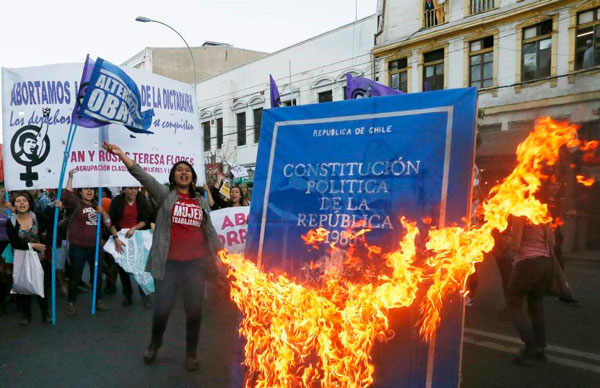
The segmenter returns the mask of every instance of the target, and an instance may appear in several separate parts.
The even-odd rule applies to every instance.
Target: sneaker
[[[133,305],[132,304],[132,298],[130,297],[124,297],[122,301],[121,305],[125,307]]]
[[[42,322],[44,323],[48,323],[49,324],[53,323],[52,315],[46,315],[42,318]]]
[[[98,300],[96,303],[96,310],[101,311],[105,311],[109,310],[109,308],[107,304],[102,300]]]
[[[31,317],[23,316],[21,320],[19,321],[19,325],[24,326],[28,325],[31,321]]]
[[[146,351],[145,350],[144,357],[144,363],[149,364],[153,363],[156,358],[157,354],[158,351],[162,343],[158,342],[151,342],[151,343]]]
[[[571,296],[562,296],[558,298],[559,302],[570,306],[580,306],[581,303],[577,300],[575,299]]]
[[[520,352],[518,356],[514,358],[514,362],[518,365],[524,366],[529,365],[531,360],[534,360],[540,357],[540,353],[542,353],[545,359],[545,354],[543,354],[543,350],[535,347],[526,345]]]
[[[185,362],[185,369],[189,371],[194,371],[198,369],[199,365],[198,361],[196,356],[187,356]]]
[[[68,303],[66,307],[66,312],[65,312],[67,316],[72,316],[76,315],[77,310],[76,309],[76,305],[75,307],[74,303]]]
[[[474,299],[468,296],[467,296],[465,300],[465,305],[470,307],[474,305]]]

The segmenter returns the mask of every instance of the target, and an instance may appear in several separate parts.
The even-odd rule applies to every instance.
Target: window
[[[480,88],[492,87],[493,83],[493,49],[494,39],[492,35],[488,37],[470,42],[470,54],[469,58],[470,74],[470,86]]]
[[[424,0],[424,19],[423,17],[424,24],[424,28],[430,28],[446,22],[447,6],[449,1],[437,0]]]
[[[253,110],[254,122],[254,143],[258,143],[260,134],[260,131],[262,119],[262,114],[263,110],[262,108],[258,108]]]
[[[552,20],[548,20],[533,26],[524,28],[523,33],[522,60],[522,81],[526,81],[538,79],[550,76],[551,70],[552,24]]]
[[[575,70],[591,68],[600,65],[600,7],[582,12],[577,15],[577,27],[575,47]]]
[[[217,121],[217,149],[221,149],[222,148],[223,140],[223,118],[217,118],[216,123]]]
[[[495,8],[497,7],[495,5],[496,1],[494,0],[470,0],[470,7],[471,15],[486,12]]]
[[[502,127],[502,124],[500,123],[498,123],[496,124],[479,125],[478,127],[478,131],[479,133],[483,133],[496,132],[501,131]]]
[[[407,58],[403,58],[398,60],[390,61],[388,65],[389,81],[389,87],[406,92],[408,92],[408,85]]]
[[[424,54],[423,83],[423,91],[432,90],[442,90],[444,87],[444,49],[439,49]]]
[[[332,94],[332,90],[328,90],[328,91],[319,92],[318,95],[318,102],[321,103],[328,102],[332,102],[333,100]]]
[[[297,104],[296,99],[292,99],[290,100],[282,101],[282,105],[285,106],[296,106]]]
[[[210,151],[211,147],[211,138],[210,121],[207,121],[202,123],[203,135],[204,149],[205,153],[206,151]]]
[[[246,144],[246,116],[245,112],[243,113],[237,113],[236,115],[237,127],[237,144],[238,146],[242,146]]]

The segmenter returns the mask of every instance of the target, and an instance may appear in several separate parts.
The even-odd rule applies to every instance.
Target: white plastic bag
[[[13,285],[11,293],[38,295],[44,298],[44,272],[38,255],[29,244],[29,249],[27,250],[14,249],[13,280]]]

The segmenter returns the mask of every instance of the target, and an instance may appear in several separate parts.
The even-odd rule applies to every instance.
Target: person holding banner
[[[236,185],[231,188],[230,193],[231,203],[231,207],[249,206],[249,202],[244,195],[242,189],[239,185]]]
[[[105,227],[110,228],[110,220],[107,212],[100,206],[94,206],[98,202],[96,188],[79,188],[76,195],[72,188],[73,176],[76,170],[72,169],[69,173],[66,190],[64,192],[64,202],[58,201],[55,206],[64,207],[68,210],[73,210],[71,217],[71,223],[68,230],[70,269],[66,315],[71,316],[76,315],[76,304],[78,286],[81,281],[84,268],[87,261],[93,278],[95,256],[95,248],[98,213],[100,213]],[[96,297],[96,309],[102,311],[108,310],[108,306],[102,301],[102,289],[101,285],[102,273],[100,260],[96,280],[98,287]]]
[[[15,210],[6,225],[7,234],[11,245],[13,249],[14,263],[15,267],[22,263],[29,251],[30,247],[38,253],[44,274],[43,279],[43,283],[44,296],[50,295],[50,263],[46,260],[42,260],[42,255],[47,247],[40,242],[39,231],[39,225],[36,214],[33,212],[34,204],[33,197],[27,192],[20,192],[12,198],[11,203]],[[21,325],[27,325],[32,320],[31,303],[31,295],[27,294],[16,294],[23,312],[23,317],[19,323]],[[43,322],[48,323],[52,323],[52,318],[48,312],[48,305],[47,298],[38,295],[38,300],[42,315]]]
[[[194,370],[198,369],[197,352],[201,319],[201,310],[205,281],[216,274],[218,265],[217,252],[223,246],[212,224],[209,213],[209,204],[201,197],[196,194],[195,186],[197,177],[192,165],[186,161],[180,161],[174,164],[169,175],[169,187],[160,183],[126,155],[119,147],[113,144],[104,143],[104,149],[120,158],[129,171],[148,191],[152,198],[159,206],[153,238],[152,246],[147,263],[146,271],[150,272],[155,280],[156,289],[151,341],[144,355],[144,362],[148,364],[154,362],[162,342],[168,319],[181,286],[186,316],[186,354],[185,369]]]
[[[115,242],[115,248],[117,252],[122,253],[125,243],[118,238],[118,231],[121,229],[128,229],[125,236],[128,239],[133,237],[134,233],[138,230],[149,229],[151,216],[149,206],[146,200],[140,192],[139,187],[124,187],[122,193],[113,199],[110,205],[109,215],[112,223],[111,232]],[[123,290],[122,289],[124,298],[122,302],[123,307],[132,305],[132,297],[133,291],[130,276],[122,267],[117,264]],[[142,289],[138,285],[144,308],[151,308],[152,304],[149,296],[144,293]]]

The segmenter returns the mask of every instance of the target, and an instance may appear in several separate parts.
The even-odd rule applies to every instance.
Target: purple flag
[[[271,108],[279,107],[281,103],[280,96],[277,85],[276,84],[272,76],[270,74],[270,96]]]
[[[88,54],[85,62],[80,83],[79,88],[75,102],[72,115],[72,123],[73,123],[79,126],[90,128],[97,128],[103,126],[108,124],[91,118],[83,117],[79,115],[81,104],[85,96],[86,90],[90,80],[93,68],[94,68],[95,62],[90,58]]]
[[[423,90],[425,92],[431,91],[428,81],[424,81],[424,85]]]
[[[404,94],[404,92],[399,90],[394,89],[376,82],[364,77],[353,77],[351,73],[347,73],[346,99],[348,100],[352,99],[391,95]]]

